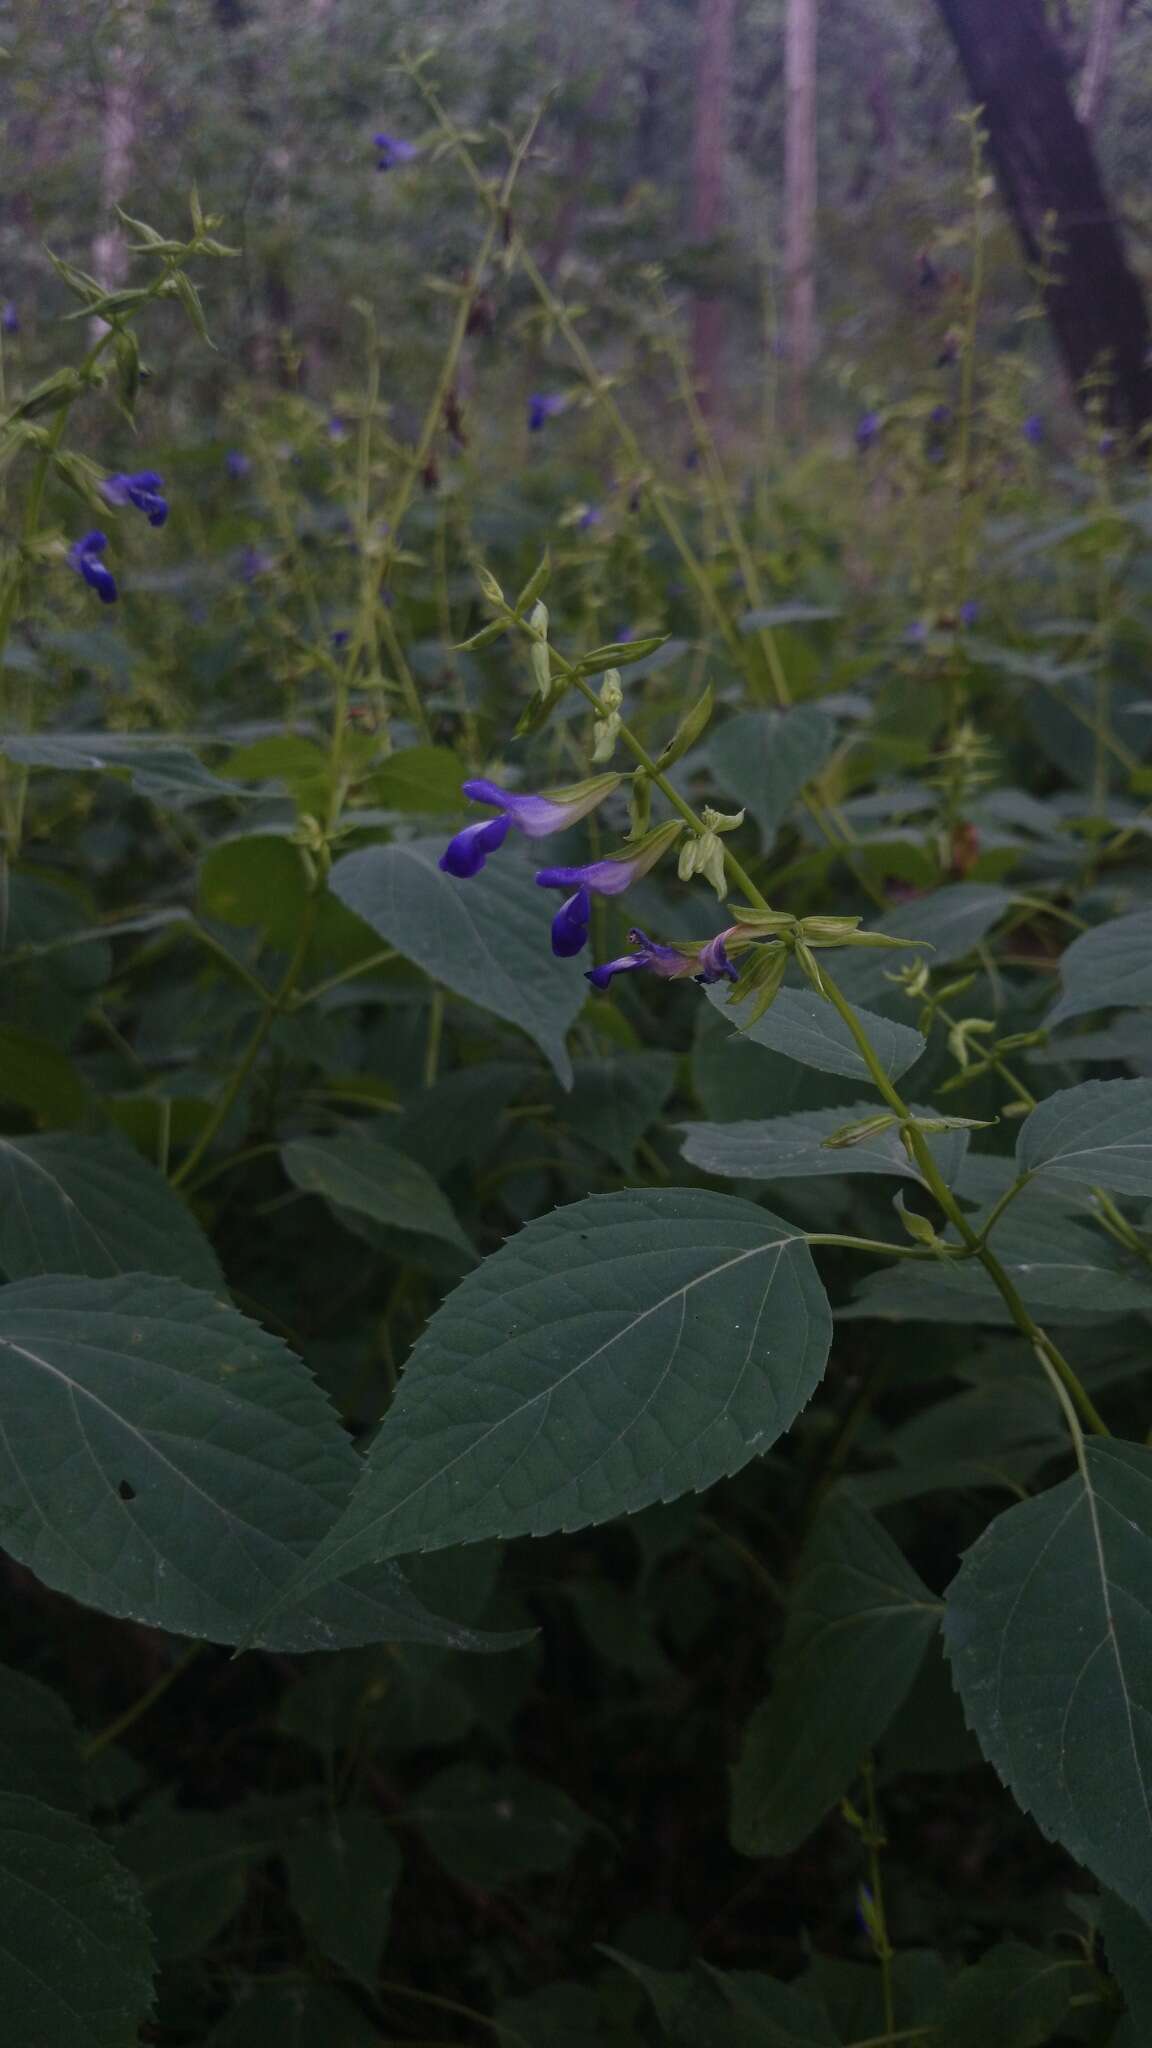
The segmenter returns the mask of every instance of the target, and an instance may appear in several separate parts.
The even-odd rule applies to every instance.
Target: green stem
[[[309,946],[318,908],[318,898],[313,894],[306,907],[295,948],[278,988],[266,1000],[265,1007],[240,1060],[192,1149],[172,1177],[172,1185],[179,1188],[192,1176],[222,1127],[243,1090],[278,1018],[286,1009]]]
[[[874,1944],[880,1967],[885,2031],[891,2036],[895,2025],[895,2005],[893,1975],[893,1951],[889,1937],[883,1890],[883,1877],[880,1853],[885,1840],[880,1824],[875,1784],[875,1767],[870,1755],[864,1764],[864,1774],[867,1826],[866,1842],[869,1861],[869,1883],[875,1927]]]
[[[1034,1321],[1006,1270],[971,1225],[941,1175],[923,1133],[914,1127],[911,1111],[884,1070],[859,1019],[826,969],[821,965],[821,975],[825,992],[850,1032],[878,1090],[906,1127],[909,1147],[922,1176],[946,1217],[989,1275],[1008,1308],[1014,1324],[1036,1352],[1045,1357],[1069,1393],[1085,1422],[1094,1433],[1108,1435],[1107,1427],[1073,1369],[1044,1330]]]
[[[120,1739],[171,1687],[206,1649],[209,1645],[199,1641],[194,1643],[134,1702],[108,1725],[82,1745],[81,1754],[85,1762],[91,1761]]]

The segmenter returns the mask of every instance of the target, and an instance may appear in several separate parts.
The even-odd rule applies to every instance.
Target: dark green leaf
[[[451,1874],[466,1883],[490,1889],[536,1872],[558,1872],[566,1866],[588,1832],[588,1820],[559,1787],[512,1770],[494,1775],[466,1763],[449,1767],[424,1784],[409,1811],[433,1852]]]
[[[851,1785],[868,1750],[879,1740],[911,1687],[940,1621],[941,1608],[878,1522],[845,1498],[825,1507],[804,1550],[777,1661],[773,1693],[750,1721],[732,1787],[732,1839],[746,1855],[786,1855],[799,1846]]]
[[[874,1100],[841,1108],[806,1111],[762,1121],[684,1124],[684,1157],[705,1171],[729,1178],[747,1178],[769,1181],[802,1177],[877,1174],[922,1180],[894,1126],[852,1145],[830,1148],[824,1141],[848,1125],[877,1114]],[[967,1132],[934,1133],[927,1140],[949,1184],[954,1180],[967,1144]]]
[[[616,1053],[576,1059],[572,1093],[556,1105],[564,1121],[578,1137],[608,1154],[626,1171],[632,1167],[637,1144],[658,1117],[675,1081],[677,1062],[673,1053],[651,1050],[635,1053]]]
[[[1063,993],[1045,1020],[1048,1030],[1069,1018],[1107,1009],[1152,1006],[1152,909],[1117,917],[1077,937],[1064,953],[1061,963]]]
[[[1102,1902],[1101,1927],[1109,1969],[1121,1987],[1133,2027],[1138,2028],[1142,2038],[1152,2039],[1152,1929],[1144,1919],[1113,1894],[1106,1893]]]
[[[971,1549],[947,1594],[945,1632],[953,1673],[969,1720],[983,1751],[1018,1800],[1044,1830],[1147,1919],[1152,1915],[1152,1612],[1147,1601],[1152,1562],[1152,1450],[1128,1443],[1093,1438],[1086,1444],[1081,1468],[1061,1485],[1000,1515]]]
[[[85,1769],[78,1736],[70,1711],[56,1693],[26,1674],[4,1666],[0,1668],[0,1789],[20,1792],[51,1806],[79,1812],[85,1807]]]
[[[1047,1098],[1027,1117],[1019,1132],[1016,1158],[1020,1170],[1079,1185],[1097,1185],[1122,1195],[1152,1196],[1152,1080],[1088,1081]]]
[[[770,1447],[809,1399],[822,1374],[829,1344],[829,1312],[807,1248],[796,1230],[748,1203],[704,1191],[650,1190],[591,1198],[533,1221],[449,1296],[417,1343],[353,1504],[302,1576],[301,1586],[323,1583],[371,1560],[498,1535],[533,1534],[585,1526],[705,1487]]]
[[[813,992],[783,988],[763,1017],[742,1031],[746,1039],[820,1070],[858,1081],[871,1079],[867,1067],[846,1024],[828,1002]],[[888,1078],[895,1081],[917,1061],[925,1050],[925,1041],[917,1031],[864,1010],[857,1012]],[[708,1000],[735,1029],[743,1029],[741,1020],[752,1013],[754,996],[736,1005],[727,1004],[728,984],[720,983],[707,990]]]
[[[1152,1312],[1152,1270],[1099,1231],[1056,1212],[1053,1205],[1036,1205],[1020,1215],[1009,1210],[992,1234],[991,1247],[1028,1306],[1035,1314],[1070,1324],[1133,1312]],[[853,1308],[840,1312],[845,1320],[880,1315],[897,1319],[1009,1325],[1013,1317],[991,1278],[975,1260],[946,1261],[878,1271],[866,1277],[856,1290]]]
[[[705,751],[721,792],[748,809],[759,825],[766,843],[771,843],[799,793],[826,763],[834,748],[836,736],[834,724],[818,707],[804,705],[783,712],[761,711],[739,713],[714,730]]]
[[[86,1603],[179,1633],[232,1643],[243,1637],[338,1515],[358,1478],[361,1463],[312,1377],[283,1344],[217,1300],[172,1280],[136,1275],[111,1281],[61,1277],[17,1282],[0,1291],[0,1346],[8,1401],[0,1466],[0,1512],[5,1547],[48,1584]],[[367,1591],[348,1587],[260,1637],[271,1647],[300,1650],[390,1638],[480,1646],[485,1640],[426,1614],[401,1577],[375,1574]]]
[[[402,1232],[444,1240],[474,1259],[473,1249],[448,1202],[428,1172],[405,1152],[351,1126],[333,1136],[295,1138],[280,1149],[285,1172],[296,1187],[321,1196],[335,1209],[355,1211]]]
[[[1046,2048],[1066,2014],[1077,1983],[1077,1972],[1067,1957],[1051,1957],[1014,1942],[1005,1942],[962,1971],[949,1990],[936,2039],[940,2048]]]
[[[233,2011],[206,2039],[205,2048],[391,2048],[383,2039],[376,2023],[367,2019],[349,1998],[323,1983],[270,1983],[250,1983],[243,1987]]]
[[[367,848],[344,857],[333,869],[330,880],[335,895],[399,951],[455,993],[516,1024],[537,1041],[566,1085],[572,1074],[564,1036],[582,1006],[587,991],[577,961],[555,959],[550,953],[548,927],[556,899],[535,886],[533,864],[508,846],[476,877],[462,882],[437,868],[444,841],[438,838]]]
[[[387,809],[431,815],[453,815],[466,806],[461,793],[462,771],[460,760],[450,748],[429,745],[405,749],[391,755],[383,765],[375,770],[366,789],[372,801]],[[476,811],[476,817],[489,814]]]
[[[302,1825],[286,1850],[291,1902],[313,1944],[335,1964],[369,1988],[375,1985],[390,1918],[392,1897],[403,1862],[395,1832],[379,1814],[363,1808],[332,1811]]]
[[[43,733],[35,735],[0,735],[0,754],[22,765],[53,768],[63,772],[124,772],[139,793],[159,802],[179,806],[222,796],[235,803],[244,793],[207,770],[188,747],[162,734],[94,733]]]
[[[0,1139],[0,1265],[11,1280],[51,1273],[80,1274],[98,1278],[132,1271],[166,1275],[215,1292],[222,1288],[222,1276],[214,1253],[184,1204],[161,1175],[118,1135],[106,1134],[98,1138],[72,1133]]]
[[[151,1939],[137,1884],[91,1828],[77,1818],[27,1796],[0,1793],[0,1999],[10,2040],[22,2048],[134,2048],[151,2006]]]

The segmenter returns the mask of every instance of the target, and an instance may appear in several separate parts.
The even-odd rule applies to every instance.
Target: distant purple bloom
[[[381,172],[387,171],[398,165],[412,161],[418,154],[417,146],[405,140],[383,133],[377,133],[373,138],[373,144],[378,154],[376,169]]]
[[[93,530],[74,542],[68,553],[68,563],[97,594],[104,605],[116,603],[118,596],[117,585],[111,572],[100,559],[107,547],[107,536],[99,530]]]
[[[855,430],[855,439],[858,450],[863,453],[872,446],[880,431],[880,415],[874,411],[867,411],[858,421]]]
[[[935,406],[929,416],[931,424],[937,427],[943,426],[949,423],[952,417],[952,409],[948,404],[942,403]]]
[[[261,549],[250,543],[241,550],[238,566],[240,577],[245,583],[252,583],[260,576],[268,573],[273,567],[272,559]]]
[[[925,620],[919,619],[910,623],[905,631],[904,638],[908,641],[914,643],[921,643],[927,638],[928,628]]]
[[[618,628],[615,637],[616,644],[627,644],[636,638],[635,628],[629,624]]]
[[[528,426],[530,432],[539,432],[549,420],[564,410],[564,398],[557,394],[536,393],[530,397],[528,411]]]
[[[683,457],[683,465],[686,470],[693,471],[698,468],[700,460],[699,451],[695,448],[690,448]]]
[[[246,454],[239,450],[231,450],[226,453],[225,460],[225,468],[230,481],[241,481],[249,475],[251,467],[250,460]]]
[[[553,954],[560,958],[570,958],[581,952],[587,942],[591,904],[587,887],[579,887],[562,905],[551,923],[551,942]]]
[[[1106,433],[1099,438],[1097,445],[1097,452],[1102,456],[1109,456],[1115,452],[1117,445],[1117,436],[1112,433]]]
[[[348,629],[337,629],[331,633],[331,644],[334,650],[340,650],[347,646],[350,636]]]
[[[343,441],[347,435],[347,426],[345,421],[341,416],[334,414],[329,417],[327,424],[327,431],[330,438],[337,442]]]
[[[618,776],[604,775],[577,789],[576,795],[508,792],[487,778],[474,778],[462,784],[462,793],[471,801],[495,805],[501,813],[497,818],[466,827],[452,839],[438,863],[443,871],[465,879],[480,871],[488,855],[502,845],[511,824],[529,838],[541,838],[563,830],[588,814],[618,783]]]
[[[1025,419],[1021,430],[1024,438],[1031,446],[1040,446],[1045,440],[1045,426],[1042,417],[1037,414],[1031,414]]]
[[[977,621],[980,614],[980,606],[977,600],[967,599],[960,605],[958,613],[959,621],[962,627],[971,628]]]
[[[105,478],[100,486],[102,493],[109,503],[117,507],[132,506],[146,515],[150,525],[157,528],[163,526],[168,517],[169,506],[163,495],[163,480],[157,472],[146,470],[135,473],[118,473]]]
[[[584,533],[600,523],[602,515],[598,507],[594,506],[586,506],[580,514],[576,522],[577,530]]]
[[[4,302],[0,317],[0,326],[5,334],[14,335],[20,333],[21,323],[19,313],[15,303],[9,299]]]

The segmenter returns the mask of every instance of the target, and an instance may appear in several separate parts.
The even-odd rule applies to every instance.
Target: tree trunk
[[[133,32],[139,28],[126,7],[121,14],[121,41],[110,51],[103,104],[101,202],[107,223],[94,238],[91,257],[93,274],[108,291],[117,290],[124,284],[129,264],[125,236],[115,217],[115,210],[127,197],[131,183],[137,123],[137,107],[142,57]]]
[[[786,108],[785,143],[785,268],[787,308],[787,339],[793,423],[802,424],[808,381],[815,349],[815,222],[817,170],[816,91],[816,0],[788,0],[786,23],[785,74]]]
[[[713,243],[723,224],[730,109],[731,67],[735,0],[700,0],[700,37],[693,162],[692,238],[699,244]],[[698,292],[693,307],[692,367],[703,410],[714,413],[719,395],[725,327],[725,307],[714,292]]]
[[[1084,398],[1088,381],[1105,373],[1104,410],[1113,422],[1134,431],[1152,416],[1152,373],[1148,361],[1152,340],[1142,288],[1126,260],[1118,225],[1111,212],[1088,136],[1070,101],[1060,52],[1046,22],[1043,0],[938,0],[975,101],[982,109],[991,155],[1027,261],[1039,267],[1055,235],[1054,277],[1044,293],[1047,315],[1078,396]]]
[[[1091,127],[1096,118],[1108,79],[1125,0],[1097,0],[1087,52],[1079,86],[1076,109],[1078,117],[1085,127]]]

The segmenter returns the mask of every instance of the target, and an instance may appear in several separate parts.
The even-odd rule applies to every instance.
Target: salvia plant
[[[1142,480],[1098,451],[1082,518],[1049,537],[1070,596],[1061,638],[996,621],[995,574],[978,591],[981,516],[1044,437],[976,380],[974,292],[958,392],[895,424],[865,410],[843,466],[922,476],[926,520],[958,493],[960,546],[891,633],[851,646],[812,558],[739,498],[682,375],[692,466],[651,462],[573,317],[517,238],[512,199],[531,136],[493,178],[417,70],[434,138],[374,137],[379,169],[411,174],[428,153],[461,166],[481,221],[424,421],[394,440],[367,309],[363,390],[237,414],[217,462],[232,569],[216,594],[225,646],[183,734],[172,730],[182,664],[202,659],[197,595],[166,627],[159,551],[188,515],[167,458],[127,441],[144,367],[137,326],[174,301],[204,338],[199,268],[228,253],[197,206],[186,241],[128,221],[145,281],[114,293],[63,265],[88,353],[10,403],[3,434],[9,543],[0,590],[4,862],[0,1004],[0,1517],[13,1621],[0,1686],[0,1985],[20,2048],[193,2042],[609,2044],[1138,2048],[1152,2029],[1152,1463],[1146,1395],[1152,1272],[1152,872],[1147,864],[1149,709],[1116,646],[1134,644]],[[466,442],[456,378],[480,291],[516,286],[539,307],[558,387],[524,398],[531,451],[582,414],[613,448],[611,503],[573,496],[542,552],[536,511],[484,523],[432,487]],[[95,690],[119,615],[163,676],[146,722]],[[120,467],[92,458],[78,420],[111,399]],[[673,308],[651,275],[651,339],[679,375]]]

